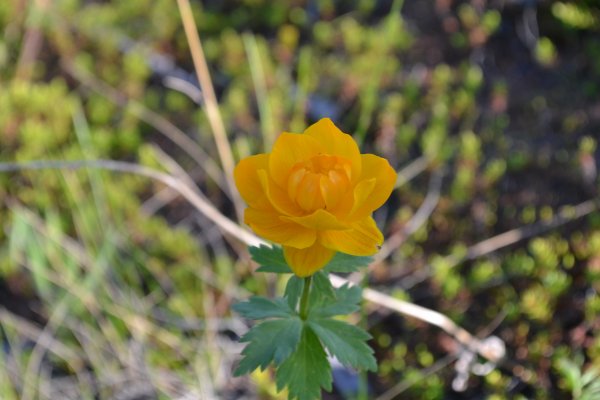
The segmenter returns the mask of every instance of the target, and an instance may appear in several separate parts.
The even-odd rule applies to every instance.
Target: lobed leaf
[[[284,298],[286,298],[289,306],[292,310],[296,310],[297,305],[301,296],[304,286],[304,279],[300,278],[296,275],[292,275],[288,281],[284,293]]]
[[[269,247],[265,245],[261,245],[258,247],[255,246],[249,247],[249,251],[253,260],[261,266],[256,271],[262,272],[285,273],[293,273],[285,260],[282,248],[278,246]]]
[[[300,340],[303,324],[299,318],[295,317],[273,320],[267,321],[255,326],[245,335],[239,340],[242,342],[249,342],[242,352],[243,358],[234,372],[234,376],[240,376],[251,372],[260,367],[262,371],[272,362],[278,365],[285,361],[296,349]]]
[[[328,302],[336,300],[336,295],[335,290],[330,281],[326,273],[319,271],[313,275],[312,284],[312,290],[316,295],[318,302]]]
[[[360,308],[359,304],[362,298],[361,295],[361,289],[356,286],[350,286],[347,284],[335,289],[335,299],[328,301],[313,302],[310,315],[316,318],[319,317],[331,317],[337,315],[346,315],[356,311]]]
[[[343,253],[338,252],[332,259],[324,268],[323,271],[327,272],[336,273],[347,273],[354,272],[358,270],[363,267],[368,266],[373,260],[373,258],[369,256],[355,256]]]
[[[296,349],[292,355],[280,365],[276,372],[276,380],[278,391],[287,386],[290,400],[308,400],[321,399],[321,388],[330,391],[332,382],[331,369],[327,356],[319,339],[309,327],[305,325],[302,331],[301,338]]]
[[[237,303],[232,306],[232,309],[242,316],[249,319],[255,320],[269,318],[287,318],[295,314],[286,301],[282,298],[276,298],[272,300],[261,296],[253,296],[248,301]]]
[[[373,355],[373,351],[366,342],[371,336],[366,331],[342,321],[326,318],[309,319],[308,324],[316,334],[332,356],[335,356],[342,364],[359,369],[364,369],[372,371],[377,371],[377,366],[376,361]]]

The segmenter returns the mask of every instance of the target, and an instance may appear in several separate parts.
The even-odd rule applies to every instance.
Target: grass
[[[389,203],[374,216],[387,238],[380,260],[369,267],[363,322],[373,336],[380,371],[367,377],[370,398],[444,398],[457,394],[494,398],[561,398],[596,390],[588,381],[600,359],[598,289],[600,249],[596,166],[599,161],[593,103],[597,89],[596,28],[577,5],[537,6],[540,35],[529,49],[512,29],[524,11],[480,7],[476,1],[461,1],[456,7],[431,9],[419,2],[312,2],[306,6],[281,2],[197,3],[163,1],[93,2],[62,0],[51,2],[5,2],[0,5],[0,316],[0,397],[4,399],[69,398],[270,398],[276,396],[269,373],[231,379],[247,323],[229,311],[232,303],[253,294],[280,294],[285,283],[253,272],[245,244],[257,240],[239,224],[242,205],[230,182],[234,160],[268,150],[279,131],[302,131],[310,122],[328,115],[361,143],[362,150],[385,156],[402,176]],[[416,318],[403,318],[393,299],[428,307],[480,339],[496,335],[507,345],[507,357],[479,377],[457,360],[466,355],[450,336]]]

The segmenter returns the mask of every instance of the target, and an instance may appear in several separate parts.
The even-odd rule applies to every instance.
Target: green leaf
[[[591,383],[594,382],[600,382],[598,379],[600,376],[600,368],[590,367],[581,377],[581,382],[582,386],[586,386]]]
[[[335,290],[330,281],[327,275],[323,271],[319,271],[313,275],[312,284],[313,285],[311,290],[319,296],[317,297],[324,301],[330,301],[336,299],[336,295]]]
[[[258,247],[251,246],[249,250],[253,260],[261,266],[256,270],[262,272],[285,273],[293,273],[285,260],[282,248],[278,246],[274,246],[270,247],[265,245],[261,245]],[[368,265],[373,261],[373,257],[363,256],[354,256],[342,253],[337,253],[332,259],[323,269],[324,272],[347,273],[356,271],[360,268]]]
[[[284,297],[287,299],[289,307],[293,310],[296,310],[298,302],[301,296],[302,291],[304,287],[304,279],[299,277],[293,274],[288,281],[285,288]]]
[[[249,342],[242,352],[243,358],[234,373],[235,376],[240,376],[251,372],[260,367],[263,371],[272,361],[278,366],[292,354],[297,347],[299,342],[303,324],[301,320],[296,317],[282,319],[270,320],[255,326],[239,340],[242,342]]]
[[[310,315],[314,317],[329,317],[337,315],[346,315],[356,311],[360,308],[359,304],[362,298],[361,295],[362,292],[360,288],[356,286],[350,286],[347,284],[335,289],[335,299],[328,301],[321,300],[313,303],[311,310]]]
[[[271,247],[264,245],[260,245],[260,247],[248,247],[253,260],[261,266],[256,271],[262,272],[285,273],[292,273],[284,258],[282,247],[276,246]]]
[[[366,331],[342,321],[326,318],[308,319],[309,325],[317,335],[332,356],[333,355],[344,365],[353,367],[357,369],[364,369],[372,371],[377,371],[377,366],[376,361],[373,355],[373,351],[366,343],[371,337]]]
[[[323,271],[327,272],[338,273],[347,273],[354,272],[365,266],[369,265],[373,260],[373,258],[368,256],[354,256],[347,254],[341,253],[337,253],[328,264],[324,267]]]
[[[312,330],[306,325],[302,331],[301,339],[295,352],[280,365],[276,372],[276,381],[278,390],[282,390],[284,387],[288,387],[289,399],[308,400],[321,399],[321,388],[330,391],[332,382],[331,369],[327,356],[318,338]]]
[[[232,309],[244,317],[250,319],[255,320],[267,318],[287,318],[295,314],[286,301],[282,298],[276,298],[272,300],[264,297],[256,296],[252,296],[248,301],[237,303],[232,306]]]

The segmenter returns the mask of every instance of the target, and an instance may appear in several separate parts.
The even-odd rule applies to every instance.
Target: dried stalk
[[[79,160],[75,161],[37,161],[18,163],[0,163],[0,172],[11,172],[25,170],[97,168],[140,175],[159,181],[175,190],[226,233],[231,235],[250,246],[267,245],[267,243],[250,232],[244,229],[219,212],[199,191],[192,189],[180,179],[144,166],[132,163],[110,160]],[[493,362],[497,362],[504,356],[503,343],[500,349],[496,346],[490,345],[490,341],[479,339],[457,325],[445,315],[414,304],[397,299],[375,290],[367,288],[363,290],[363,297],[369,301],[405,315],[418,319],[439,327],[445,331],[466,348]],[[331,274],[332,283],[339,286],[350,282],[345,279]]]
[[[0,163],[0,172],[12,172],[26,170],[69,169],[96,168],[140,175],[159,181],[175,190],[212,221],[224,232],[233,236],[250,246],[269,245],[264,241],[220,213],[199,191],[192,189],[180,179],[142,165],[112,160],[79,160],[75,161],[37,161],[17,163]],[[446,316],[440,313],[415,304],[397,299],[376,290],[367,288],[362,291],[364,299],[407,316],[418,319],[440,328],[446,332],[472,353],[476,353],[494,363],[498,362],[505,356],[504,343],[498,338],[491,336],[485,339],[479,339],[456,324]],[[534,224],[527,227],[509,231],[470,247],[466,259],[471,259],[491,252],[556,227],[573,220],[585,216],[598,209],[598,200],[589,200],[560,213],[550,222]],[[331,275],[332,281],[336,287],[350,282],[338,276]]]
[[[178,5],[187,40],[189,45],[197,76],[203,96],[205,111],[213,132],[219,155],[225,174],[225,179],[237,213],[238,220],[241,220],[243,207],[240,197],[236,189],[233,178],[234,161],[230,145],[219,109],[218,103],[199,35],[190,4],[188,0],[178,0]]]

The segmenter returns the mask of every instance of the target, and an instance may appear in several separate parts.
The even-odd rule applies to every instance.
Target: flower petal
[[[291,246],[301,249],[306,248],[314,244],[317,235],[315,230],[309,229],[291,221],[283,220],[281,216],[275,211],[266,211],[249,208],[245,210],[244,218],[244,222],[249,225],[256,234],[270,241],[284,245]]]
[[[333,215],[324,210],[320,209],[309,215],[300,217],[282,217],[283,220],[290,221],[294,222],[302,226],[307,228],[312,229],[319,231],[323,230],[340,229],[347,229],[348,225],[343,224]]]
[[[354,204],[351,212],[350,219],[355,220],[361,220],[383,205],[389,197],[394,188],[396,180],[396,171],[391,167],[386,159],[370,154],[361,155],[362,161],[362,167],[361,182],[355,187],[354,200]],[[368,189],[371,183],[366,184],[361,188],[362,181],[375,179],[375,183],[373,187],[370,191]]]
[[[258,176],[264,192],[270,204],[282,214],[287,215],[301,215],[302,211],[296,204],[289,199],[288,194],[284,191],[271,179],[270,179],[266,170],[258,170]]]
[[[355,216],[350,214],[354,209],[358,209],[368,198],[375,187],[377,181],[375,177],[370,179],[366,179],[359,182],[351,193],[343,197],[339,204],[330,211],[342,221],[355,221],[365,217],[368,215],[361,215]]]
[[[260,181],[259,175],[259,171],[268,169],[269,154],[259,154],[242,159],[237,165],[234,170],[234,179],[237,187],[242,197],[250,207],[258,209],[271,209],[270,203]]]
[[[343,132],[328,118],[323,118],[306,129],[304,133],[318,140],[322,145],[326,154],[340,156],[351,162],[352,182],[356,182],[361,173],[361,160],[360,151],[352,136]]]
[[[301,208],[306,211],[311,211],[325,207],[325,202],[321,194],[320,185],[320,178],[318,174],[309,173],[304,176],[299,186],[295,199],[299,206]]]
[[[296,275],[300,277],[306,277],[311,275],[325,266],[331,259],[335,255],[335,251],[326,248],[317,242],[315,242],[311,247],[300,249],[283,245],[284,256],[286,261]]]
[[[334,209],[338,205],[340,201],[346,193],[345,193],[343,185],[336,185],[336,180],[340,174],[335,171],[330,171],[328,176],[320,176],[320,180],[319,184],[320,188],[320,194],[324,201],[325,205],[328,210]]]
[[[306,161],[324,151],[320,143],[311,136],[284,132],[276,140],[269,158],[269,174],[278,185],[283,189],[287,189],[287,181],[290,171],[295,164],[302,161]]]
[[[329,230],[320,233],[319,240],[322,245],[333,250],[352,255],[359,256],[367,256],[375,254],[383,242],[383,236],[372,217],[368,217],[353,224],[351,229],[343,230]]]

